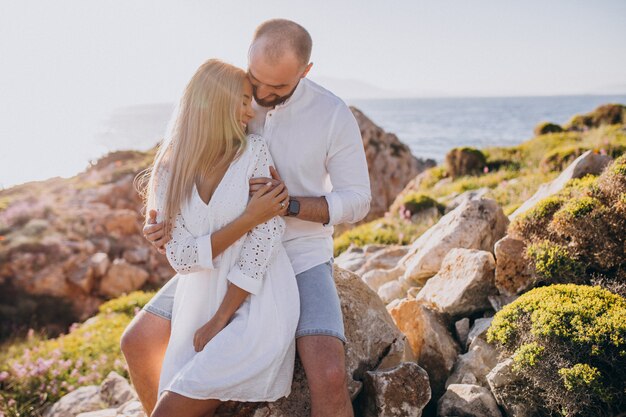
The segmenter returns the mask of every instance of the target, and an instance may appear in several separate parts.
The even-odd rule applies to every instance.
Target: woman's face
[[[243,91],[242,104],[239,113],[239,120],[244,130],[246,130],[248,122],[255,116],[255,112],[252,108],[252,85],[246,77],[243,82]]]

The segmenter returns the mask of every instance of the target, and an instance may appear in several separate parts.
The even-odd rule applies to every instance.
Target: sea
[[[611,103],[626,104],[626,95],[573,95],[571,96],[457,98],[418,98],[345,100],[349,104],[360,109],[375,123],[388,132],[396,134],[400,140],[408,145],[416,157],[442,162],[447,152],[453,147],[466,146],[481,148],[493,146],[513,146],[533,137],[533,127],[544,120],[564,125],[573,115],[589,112],[602,104]],[[173,110],[173,103],[158,103],[121,107],[110,111],[87,129],[91,134],[81,136],[72,142],[73,151],[64,155],[62,163],[53,162],[45,177],[57,175],[72,175],[83,170],[89,162],[110,151],[131,149],[144,150],[150,149],[162,138]],[[43,174],[41,164],[18,160],[27,154],[6,155],[0,168],[5,167],[10,175],[0,175],[0,188],[41,178]],[[65,169],[63,173],[55,172],[55,166]],[[13,165],[20,169],[11,169]]]

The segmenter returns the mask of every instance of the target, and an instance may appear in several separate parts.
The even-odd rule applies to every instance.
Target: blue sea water
[[[561,124],[566,123],[573,115],[590,112],[600,105],[608,103],[626,104],[626,95],[613,95],[607,96],[589,95],[582,96],[459,98],[380,99],[376,100],[352,100],[347,103],[358,108],[377,124],[387,131],[396,134],[400,140],[409,145],[414,155],[421,158],[431,158],[440,163],[451,148],[461,146],[471,146],[481,148],[492,146],[513,146],[533,137],[533,129],[541,120]]]

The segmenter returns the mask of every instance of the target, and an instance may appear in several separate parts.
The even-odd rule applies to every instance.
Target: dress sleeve
[[[185,220],[180,210],[173,219],[170,241],[165,246],[167,259],[176,272],[182,274],[187,274],[203,270],[216,268],[213,258],[210,234],[199,236],[195,236],[187,229]],[[169,173],[166,169],[162,169],[156,176],[153,184],[154,190],[154,207],[157,211],[157,221],[163,221],[162,213],[164,212],[165,202],[169,180]]]
[[[227,278],[233,284],[252,294],[256,294],[260,291],[266,271],[276,249],[280,244],[286,225],[280,216],[276,216],[265,223],[257,225],[247,234],[243,243],[239,258],[229,272]],[[251,167],[248,174],[248,179],[255,177],[270,177],[269,167],[273,164],[268,148],[262,138],[251,138],[249,145],[253,153]]]

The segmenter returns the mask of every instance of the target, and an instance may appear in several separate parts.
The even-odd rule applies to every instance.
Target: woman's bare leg
[[[121,341],[121,349],[128,363],[131,380],[146,412],[149,416],[155,406],[162,363],[170,336],[170,321],[142,309],[135,317],[123,334]]]
[[[151,417],[213,417],[214,413],[221,402],[218,400],[200,400],[192,399],[166,390],[158,400]]]

